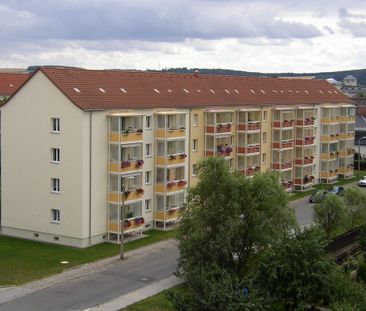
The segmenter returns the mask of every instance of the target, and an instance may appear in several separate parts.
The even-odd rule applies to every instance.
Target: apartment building
[[[239,170],[247,179],[260,171],[274,170],[279,173],[280,182],[286,190],[306,189],[319,182],[331,183],[337,178],[346,178],[353,175],[353,151],[355,108],[346,97],[326,81],[316,80],[257,78],[192,74],[188,75],[159,73],[53,68],[40,68],[11,98],[1,109],[2,156],[1,223],[3,234],[49,242],[82,247],[106,241],[119,242],[121,232],[138,234],[152,227],[166,229],[179,219],[187,188],[197,183],[197,164],[205,157],[222,156],[233,170]]]

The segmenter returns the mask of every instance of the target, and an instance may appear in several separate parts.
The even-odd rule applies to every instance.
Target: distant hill
[[[343,81],[343,78],[349,75],[351,75],[358,79],[358,83],[362,86],[366,86],[366,69],[340,71],[330,72],[306,73],[268,73],[252,72],[235,70],[225,69],[215,69],[193,68],[170,68],[161,70],[166,72],[185,73],[192,73],[197,70],[202,74],[211,74],[232,75],[245,76],[268,77],[283,77],[306,76],[314,76],[318,79],[324,79],[333,78],[339,81]]]

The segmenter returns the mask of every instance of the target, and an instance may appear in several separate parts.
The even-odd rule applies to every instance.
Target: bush
[[[364,282],[366,282],[366,263],[362,263],[361,265],[360,263],[357,273],[358,280],[360,280]]]

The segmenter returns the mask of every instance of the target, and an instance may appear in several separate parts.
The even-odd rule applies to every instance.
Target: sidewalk
[[[28,295],[49,287],[62,283],[87,276],[96,272],[102,271],[113,266],[118,265],[131,259],[136,259],[145,257],[146,255],[158,252],[165,248],[172,246],[175,246],[179,243],[174,239],[171,239],[156,243],[128,252],[125,255],[126,259],[122,261],[119,260],[119,256],[115,256],[104,259],[72,268],[69,269],[61,273],[42,279],[31,282],[20,286],[0,288],[0,304]]]

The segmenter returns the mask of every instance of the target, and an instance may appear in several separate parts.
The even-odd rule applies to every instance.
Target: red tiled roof
[[[105,109],[144,108],[179,108],[194,107],[256,105],[277,104],[281,105],[329,103],[350,103],[349,99],[330,84],[323,80],[284,79],[191,74],[176,74],[156,72],[152,73],[146,72],[109,70],[94,70],[59,68],[44,68],[39,69],[76,105],[84,110]]]
[[[10,96],[14,94],[23,84],[30,76],[30,74],[20,73],[0,73],[0,96]]]

